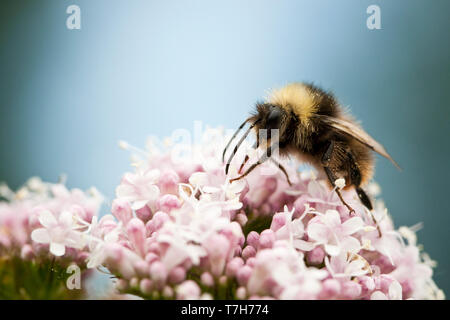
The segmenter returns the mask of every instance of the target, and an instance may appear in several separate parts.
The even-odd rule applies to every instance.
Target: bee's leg
[[[350,151],[346,152],[350,162],[350,167],[349,171],[350,175],[351,183],[355,186],[357,194],[360,200],[363,204],[365,206],[371,211],[373,208],[370,199],[361,187],[360,188],[361,182],[361,173],[352,153]]]
[[[236,178],[231,179],[230,182],[231,183],[234,181],[239,180],[245,177],[246,176],[258,166],[263,163],[269,159],[272,153],[272,146],[269,146],[264,154],[259,158],[257,162],[251,165],[243,174]]]
[[[321,159],[321,162],[329,180],[333,187],[335,187],[335,192],[336,192],[342,203],[347,207],[350,212],[350,214],[354,213],[355,211],[352,207],[345,202],[339,189],[335,186],[335,182],[337,178],[330,168],[329,166],[333,156],[333,154],[335,151],[335,141],[331,140]]]
[[[270,162],[271,161],[279,167],[280,169],[284,174],[286,178],[289,185],[292,186],[292,184],[289,178],[289,176],[286,170],[282,164],[276,160],[272,158],[270,158]]]
[[[243,168],[248,161],[249,160],[249,156],[247,155],[246,155],[244,160],[241,165],[238,171],[238,173],[241,173]]]
[[[368,196],[365,192],[361,187],[356,187],[356,191],[359,198],[365,207],[370,211],[374,210],[370,200]]]
[[[331,160],[331,159],[334,149],[335,142],[332,140],[328,146],[327,149],[323,155],[321,159],[322,164],[324,167],[328,167]]]
[[[348,209],[351,216],[356,211],[344,200],[340,191],[335,185],[336,177],[333,173],[329,167],[323,167],[327,175],[329,180],[333,187],[335,187],[335,191],[337,194],[342,203],[343,203]]]
[[[372,213],[373,207],[369,197],[368,196],[365,192],[360,186],[361,182],[361,174],[359,169],[357,165],[351,152],[347,152],[351,163],[350,172],[350,176],[352,180],[352,184],[356,186],[356,192],[359,198],[363,204],[369,211],[369,213],[373,221],[376,225],[377,230],[380,238],[382,235],[379,225]]]
[[[246,154],[245,158],[238,171],[238,173],[242,173],[241,172],[246,163],[248,162],[249,158],[248,154]],[[254,144],[252,148],[255,149],[257,149],[259,146],[259,136],[256,137],[258,137],[257,140]]]

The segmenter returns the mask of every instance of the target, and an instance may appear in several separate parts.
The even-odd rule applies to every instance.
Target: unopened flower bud
[[[167,271],[162,262],[156,261],[150,267],[150,274],[153,280],[159,283],[160,284],[165,282],[167,278]]]
[[[133,216],[131,207],[127,200],[119,199],[114,199],[112,203],[111,211],[114,216],[125,225],[131,220]]]
[[[258,248],[259,243],[259,239],[260,237],[258,233],[254,231],[251,231],[247,236],[247,244],[255,248]]]
[[[325,252],[322,247],[319,246],[308,252],[307,253],[307,260],[309,264],[314,265],[320,265],[323,261],[325,256]]]
[[[239,300],[243,300],[246,299],[247,293],[246,288],[244,287],[239,287],[236,291],[236,296]]]
[[[236,276],[239,284],[243,286],[245,286],[247,283],[250,277],[252,272],[252,268],[251,268],[247,265],[246,265],[242,267],[237,271]]]
[[[261,234],[259,240],[259,244],[261,248],[271,248],[276,240],[274,232],[270,229],[265,229]]]
[[[180,201],[177,196],[176,196],[172,194],[166,194],[161,197],[160,197],[158,201],[159,209],[160,210],[166,213],[170,213],[173,209],[178,209],[181,205]]]
[[[340,282],[338,280],[334,279],[326,279],[323,283],[322,287],[322,291],[320,294],[320,298],[323,299],[329,299],[338,296],[340,292],[341,288]]]
[[[205,272],[201,274],[201,276],[200,280],[202,284],[208,287],[212,287],[214,284],[214,279],[212,275],[208,272]]]
[[[199,298],[201,291],[199,287],[194,281],[190,280],[186,280],[186,281],[179,285],[176,291],[177,291],[177,299],[187,299],[185,300],[197,299]]]
[[[279,213],[275,213],[272,219],[270,229],[275,232],[283,226],[285,225],[286,221],[286,214],[283,212],[277,212]]]
[[[180,283],[185,280],[186,276],[186,272],[185,268],[181,267],[182,266],[177,266],[170,271],[169,276],[169,282],[173,284],[177,284]]]
[[[226,268],[226,275],[229,277],[234,277],[239,268],[240,268],[244,265],[244,261],[240,257],[236,257],[229,261]]]
[[[150,220],[152,216],[152,212],[148,206],[149,205],[145,205],[145,206],[137,210],[136,209],[136,214],[137,218],[138,218],[144,222],[146,222]]]
[[[167,299],[169,299],[173,298],[174,293],[173,289],[169,286],[165,286],[162,292],[162,296]]]
[[[25,260],[31,260],[34,256],[33,250],[31,246],[32,245],[26,244],[22,247],[21,252],[21,258]]]
[[[357,299],[361,295],[362,289],[360,284],[354,281],[347,281],[342,284],[342,293],[341,293],[345,298],[352,299]]]
[[[140,285],[140,289],[144,294],[149,295],[152,291],[153,290],[152,285],[152,281],[150,279],[146,278],[142,280],[141,279]]]
[[[256,251],[254,247],[250,245],[249,245],[244,248],[242,253],[242,257],[246,260],[250,258],[255,256],[256,255]]]
[[[133,218],[128,222],[127,227],[127,232],[131,242],[141,255],[144,256],[145,254],[145,250],[144,245],[145,243],[146,231],[144,223],[140,219],[136,218]]]

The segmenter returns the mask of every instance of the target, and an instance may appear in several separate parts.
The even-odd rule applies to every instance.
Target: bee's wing
[[[323,115],[319,115],[320,120],[325,124],[338,130],[343,133],[351,136],[381,155],[390,160],[397,168],[401,169],[399,165],[395,161],[388,153],[383,146],[379,143],[360,127],[353,123],[344,119],[340,118],[331,117]]]

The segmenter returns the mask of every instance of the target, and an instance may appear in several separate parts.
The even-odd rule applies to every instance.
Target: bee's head
[[[272,129],[276,129],[280,130],[280,135],[283,128],[283,120],[285,120],[286,112],[279,106],[275,104],[267,103],[258,103],[256,106],[256,112],[254,115],[253,119],[258,121],[256,127],[258,133],[260,129],[266,129],[269,136]]]
[[[276,133],[279,137],[283,134],[284,128],[283,121],[286,122],[286,113],[279,105],[268,103],[256,103],[256,111],[248,118],[243,122],[233,135],[224,149],[222,156],[222,161],[225,161],[225,154],[228,148],[241,129],[248,123],[250,125],[235,147],[227,163],[225,171],[227,174],[230,163],[244,139],[245,139],[252,130],[256,130],[257,142],[256,146],[267,145],[275,138],[273,129],[280,130]],[[265,129],[265,132],[261,131]]]

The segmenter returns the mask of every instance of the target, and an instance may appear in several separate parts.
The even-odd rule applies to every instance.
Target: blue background
[[[424,229],[419,232],[419,241],[430,255],[440,263],[434,275],[438,285],[448,292],[450,288],[450,258],[448,250],[450,218],[448,194],[450,145],[448,141],[450,116],[449,1],[374,1],[260,1],[79,1],[10,1],[0,1],[0,179],[15,188],[34,175],[55,182],[60,173],[68,174],[68,186],[86,188],[95,185],[111,200],[122,173],[129,169],[129,155],[116,146],[120,138],[142,147],[148,135],[168,136],[177,128],[193,129],[194,119],[213,126],[236,127],[267,89],[294,81],[310,81],[334,91],[344,105],[349,105],[354,115],[361,120],[366,130],[384,144],[404,169],[399,173],[387,160],[379,159],[375,178],[382,188],[384,198],[397,226],[424,222]],[[66,7],[75,3],[81,7],[81,30],[67,30],[66,25]],[[381,6],[382,30],[368,30],[366,9],[371,3]]]

